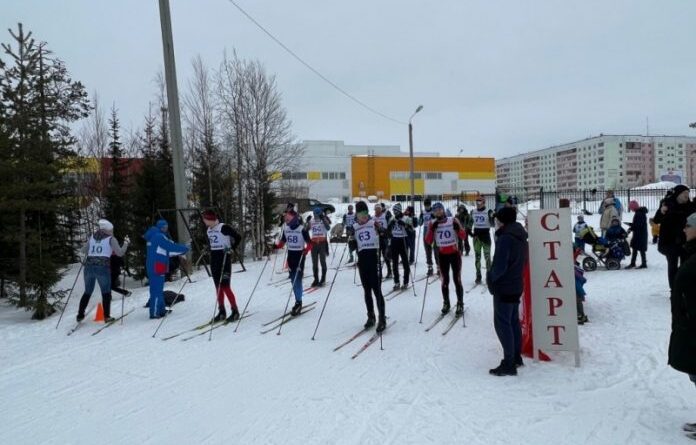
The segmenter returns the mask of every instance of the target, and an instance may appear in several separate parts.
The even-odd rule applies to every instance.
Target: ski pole
[[[429,280],[427,276],[426,278],[426,282],[423,299],[422,306],[419,323],[421,323],[422,324],[424,309],[426,298],[428,288],[429,284]]]
[[[273,267],[272,268],[271,275],[269,281],[269,283],[273,281],[273,276],[275,272],[277,260],[278,255],[277,252],[274,255]]]
[[[411,275],[411,286],[413,291],[414,297],[418,297],[417,296],[415,289],[415,263],[414,265],[414,269],[412,274]],[[402,238],[404,243],[404,250],[406,253],[407,259],[406,263],[406,267],[410,267],[408,263],[408,251],[406,243],[406,238]]]
[[[358,286],[357,285],[357,267],[358,269],[357,260],[355,265],[354,263],[354,285]]]
[[[219,302],[218,300],[221,299],[224,308],[224,298],[225,297],[221,298],[221,284],[223,277],[225,273],[226,266],[226,262],[228,257],[228,252],[226,248],[223,255],[222,267],[221,270],[221,274],[216,287],[216,307]],[[209,342],[212,338],[213,325],[215,316],[215,306],[214,308],[209,331]],[[231,272],[231,263],[230,265],[230,274]]]
[[[295,272],[289,294],[287,299],[285,308],[283,314],[281,318],[281,322],[279,326],[278,331],[275,335],[280,335],[281,333],[282,326],[284,323],[285,318],[287,314],[287,310],[289,306],[289,303],[294,291],[295,282],[296,282],[298,275],[303,275],[304,272],[301,267],[303,260],[306,255],[303,253],[302,257],[299,262]]]
[[[240,315],[237,325],[234,330],[235,334],[236,333],[250,303],[263,274],[267,265],[270,261],[270,255],[269,255],[261,271],[253,289]]]
[[[187,280],[184,280],[184,282],[177,293],[177,295],[174,300],[170,306],[171,307],[175,305],[178,301],[182,291],[185,286],[191,281],[190,276],[189,278],[187,273]],[[155,338],[157,333],[167,318],[165,314],[165,316],[161,318],[161,320],[158,325],[151,338]],[[154,302],[151,297],[150,302],[150,304],[154,304]]]
[[[59,319],[57,323],[56,328],[57,330],[64,314],[65,309],[66,309],[72,294],[78,280],[79,276],[82,271],[84,264],[82,261],[80,264],[80,268],[79,268],[72,286],[69,292],[66,302],[61,311],[61,313]]]
[[[315,340],[315,336],[322,318],[330,296],[339,271],[337,267],[337,269],[326,297],[316,326],[311,340]],[[342,262],[347,247],[347,243],[343,250],[338,263],[339,269]]]

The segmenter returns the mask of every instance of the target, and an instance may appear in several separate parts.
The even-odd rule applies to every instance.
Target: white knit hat
[[[107,220],[105,219],[100,219],[98,222],[99,229],[105,231],[109,232],[113,231],[113,224]]]

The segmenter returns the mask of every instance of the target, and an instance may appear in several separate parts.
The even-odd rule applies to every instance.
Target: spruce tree
[[[9,277],[17,286],[9,295],[17,305],[33,311],[33,318],[42,319],[54,311],[53,305],[63,294],[53,290],[62,275],[64,268],[75,255],[64,223],[73,209],[75,188],[67,175],[75,165],[73,146],[75,141],[71,134],[69,124],[87,115],[89,107],[86,93],[82,84],[71,79],[63,62],[52,56],[43,43],[39,44],[19,24],[16,32],[10,31],[12,43],[1,45],[5,57],[0,64],[0,129],[4,136],[0,140],[0,213],[3,225],[2,240],[6,249],[3,254],[16,259],[16,275]]]
[[[120,124],[118,118],[117,111],[114,105],[111,111],[111,116],[109,120],[109,176],[106,183],[105,204],[104,210],[105,216],[114,226],[114,234],[120,242],[125,235],[130,235],[129,222],[130,207],[128,198],[128,194],[130,186],[128,182],[127,173],[129,165],[129,160],[123,157],[122,143],[120,137]]]

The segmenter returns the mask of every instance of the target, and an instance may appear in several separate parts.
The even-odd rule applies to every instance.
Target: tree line
[[[174,184],[167,104],[163,76],[157,75],[155,98],[146,111],[140,128],[122,129],[116,103],[106,112],[97,92],[88,96],[84,84],[71,78],[64,63],[19,23],[0,53],[0,297],[33,312],[32,318],[42,319],[54,312],[66,293],[55,289],[69,265],[79,261],[79,247],[85,242],[100,217],[112,221],[118,240],[127,235],[133,240],[125,261],[126,268],[136,280],[144,277],[145,242],[141,234],[160,216],[168,218],[172,235],[176,233],[175,213],[158,213],[160,209],[175,209]],[[244,236],[244,245],[237,252],[259,258],[266,252],[268,234],[273,224],[274,198],[271,185],[280,172],[292,169],[303,149],[295,140],[275,79],[259,61],[241,59],[235,52],[223,55],[216,69],[206,65],[199,56],[192,61],[193,75],[183,86],[182,107],[185,160],[189,208],[217,209],[223,220],[236,226]],[[189,213],[194,236],[205,245],[202,223]],[[100,172],[103,158],[108,171]]]

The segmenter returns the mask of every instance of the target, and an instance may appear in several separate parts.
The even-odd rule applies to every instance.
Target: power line
[[[333,82],[316,69],[309,64],[283,43],[264,27],[248,13],[233,0],[227,0],[232,4],[244,15],[262,31],[267,35],[288,53],[298,61],[331,86],[348,98],[367,110],[383,118],[399,124],[406,125],[407,123],[393,118],[377,110],[358,99]]]

